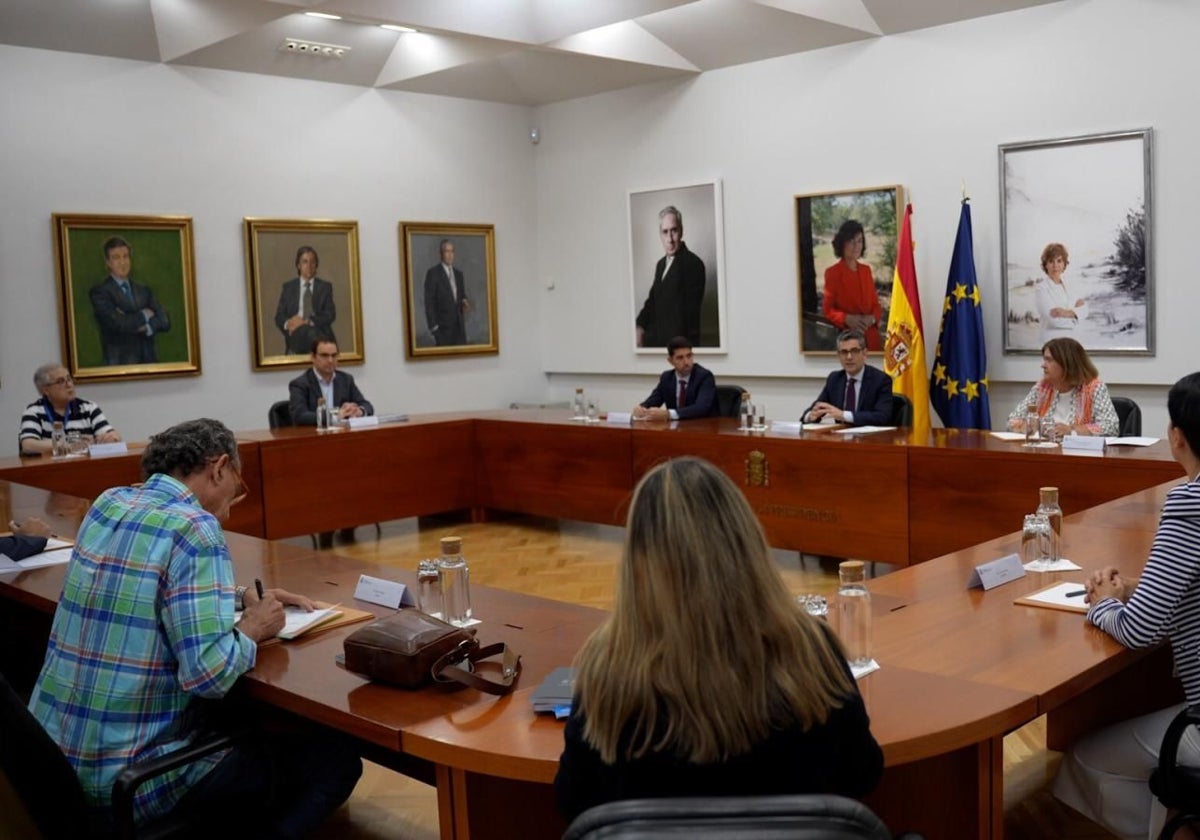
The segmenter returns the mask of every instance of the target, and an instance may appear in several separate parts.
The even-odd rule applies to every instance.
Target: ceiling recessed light
[[[383,24],[379,26],[386,30],[388,30],[403,33],[410,33],[418,31],[413,28],[405,26],[389,24]]]
[[[331,20],[342,20],[341,16],[327,13],[319,12],[309,11],[304,13],[308,16]]]

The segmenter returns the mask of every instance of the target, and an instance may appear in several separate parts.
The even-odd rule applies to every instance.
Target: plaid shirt
[[[234,629],[234,587],[232,563],[221,526],[183,483],[158,473],[139,488],[120,487],[106,491],[95,501],[81,526],[51,630],[46,659],[31,698],[30,709],[76,769],[89,802],[98,810],[110,807],[112,785],[120,770],[130,763],[154,759],[183,746],[197,733],[188,726],[201,698],[220,698],[256,662],[256,643]],[[139,821],[166,814],[189,789],[223,757],[223,752],[159,777],[139,789],[135,805]]]

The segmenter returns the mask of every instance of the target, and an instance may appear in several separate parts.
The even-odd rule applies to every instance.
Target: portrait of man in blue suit
[[[90,290],[89,296],[100,334],[104,365],[152,364],[159,361],[154,336],[170,331],[171,323],[167,312],[157,299],[151,287],[134,281],[130,276],[132,267],[132,247],[123,237],[113,236],[105,241],[103,248],[109,276]]]

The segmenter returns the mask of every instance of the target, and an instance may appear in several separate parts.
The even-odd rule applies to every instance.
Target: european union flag
[[[986,356],[980,294],[974,265],[972,228],[969,204],[964,199],[950,268],[937,346],[930,382],[930,396],[933,407],[947,428],[968,428],[991,429]]]

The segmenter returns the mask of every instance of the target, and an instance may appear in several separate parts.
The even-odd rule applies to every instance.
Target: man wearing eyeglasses
[[[312,345],[312,368],[289,383],[289,411],[293,425],[315,426],[318,400],[322,398],[338,420],[371,415],[374,409],[358,388],[352,376],[338,370],[338,345],[329,339],[316,339]]]
[[[258,646],[285,626],[283,603],[312,610],[312,601],[284,590],[235,587],[233,563],[221,525],[245,491],[234,434],[218,420],[204,419],[183,422],[153,437],[142,456],[143,485],[108,489],[95,500],[79,529],[51,630],[45,659],[29,707],[77,773],[100,830],[109,818],[113,781],[124,766],[161,757],[184,746],[217,723],[210,716],[241,675],[256,665]],[[134,816],[139,823],[169,814],[185,818],[200,836],[235,826],[237,836],[302,837],[348,798],[362,770],[356,749],[341,736],[321,731],[283,732],[258,729],[230,749],[171,770],[139,787]],[[220,710],[249,724],[246,710],[225,706]],[[240,622],[234,623],[238,598],[243,601]]]
[[[837,336],[837,352],[842,369],[830,373],[818,398],[802,416],[802,422],[820,422],[828,418],[834,422],[849,425],[887,425],[890,421],[892,409],[892,380],[885,372],[866,364],[866,338],[860,330],[846,330]]]
[[[40,365],[34,373],[33,381],[40,395],[39,399],[28,405],[22,417],[19,441],[21,455],[49,454],[52,450],[52,435],[54,422],[61,422],[66,433],[77,432],[97,443],[119,442],[121,437],[96,404],[76,398],[73,378],[64,367],[56,363]]]

